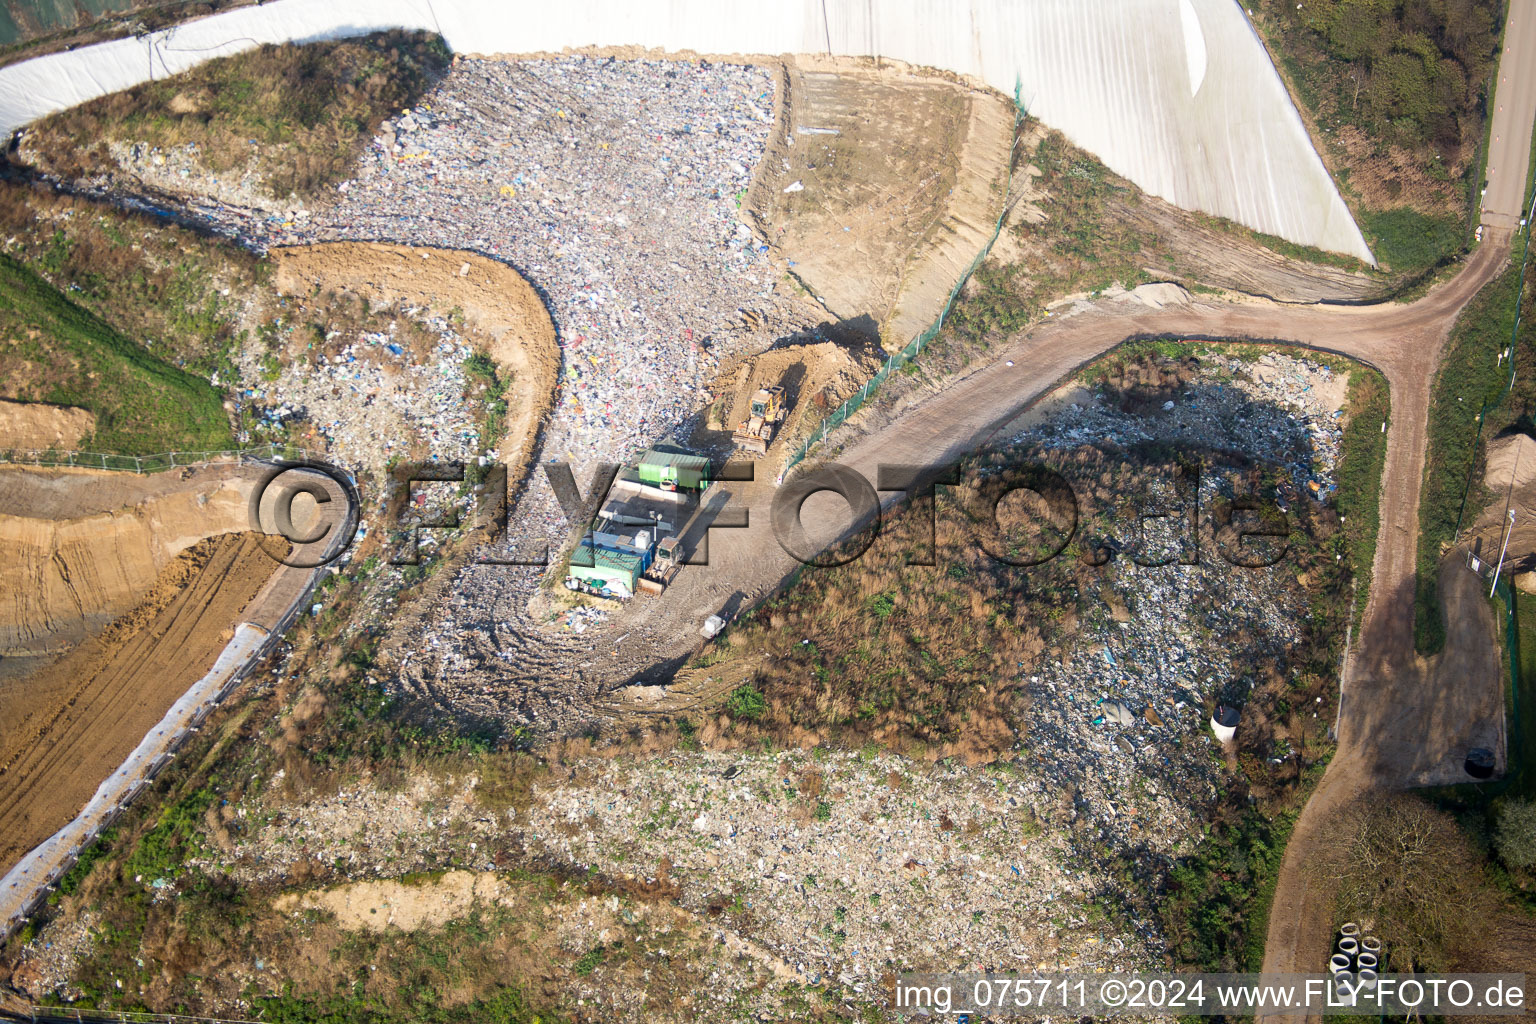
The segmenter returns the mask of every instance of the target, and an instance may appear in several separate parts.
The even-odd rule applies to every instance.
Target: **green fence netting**
[[[1008,213],[1011,184],[1012,146],[1010,148],[1002,209],[987,242],[959,277],[935,320],[900,350],[889,357],[879,371],[855,393],[825,418],[787,458],[777,481],[782,482],[795,466],[802,462],[813,448],[824,441],[828,435],[841,426],[873,396],[890,375],[905,366],[924,350],[939,333],[963,287],[987,257],[1000,234]],[[1020,99],[1020,84],[1016,83],[1014,100],[1015,106],[1014,136],[1027,113]]]
[[[1525,724],[1522,720],[1519,699],[1521,687],[1518,625],[1514,590],[1506,579],[1498,581],[1497,588],[1504,601],[1503,644],[1508,667],[1510,694],[1510,713],[1506,738],[1506,752],[1510,760],[1522,749]],[[1508,352],[1509,374],[1504,386],[1498,395],[1484,402],[1477,417],[1477,435],[1474,442],[1474,452],[1459,512],[1455,535],[1459,539],[1472,486],[1474,482],[1477,462],[1476,452],[1483,442],[1483,432],[1488,413],[1500,407],[1512,390],[1516,372],[1515,351],[1521,323],[1520,309],[1524,290],[1524,277],[1530,254],[1530,229],[1528,225],[1523,228],[1524,238],[1520,278],[1515,297],[1515,314]],[[1510,763],[1503,785],[1507,786],[1518,773],[1532,767],[1523,765],[1518,769]],[[1536,200],[1536,181],[1532,181],[1524,211],[1529,211]]]

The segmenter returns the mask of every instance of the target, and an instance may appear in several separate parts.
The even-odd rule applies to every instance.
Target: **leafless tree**
[[[1387,965],[1393,969],[1447,970],[1454,962],[1458,951],[1467,949],[1497,909],[1498,899],[1486,881],[1484,862],[1450,816],[1414,796],[1402,793],[1370,804],[1351,817],[1340,827],[1335,851],[1318,873],[1335,888],[1337,908],[1342,917],[1370,920],[1386,945]]]

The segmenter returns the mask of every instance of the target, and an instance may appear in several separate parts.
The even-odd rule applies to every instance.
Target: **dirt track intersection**
[[[1412,659],[1410,600],[1429,389],[1445,338],[1461,307],[1506,265],[1510,235],[1495,224],[1453,277],[1413,303],[1360,306],[1285,303],[1251,296],[1211,298],[1171,289],[1162,308],[1134,294],[1086,298],[992,353],[989,361],[892,415],[858,418],[823,451],[873,484],[881,465],[939,466],[1017,426],[1018,417],[1075,370],[1129,339],[1159,336],[1290,343],[1357,359],[1380,369],[1390,383],[1392,408],[1373,591],[1345,677],[1339,755],[1308,814],[1312,820],[1367,787],[1438,781],[1468,740],[1455,730],[1437,729],[1435,745],[1424,746],[1423,722],[1466,719],[1468,706],[1489,707],[1486,692],[1454,692],[1439,680],[1494,675],[1469,655],[1487,623],[1469,617],[1443,660],[1427,666]],[[646,363],[687,364],[689,390],[723,364],[711,395],[739,418],[744,390],[786,370],[753,366],[752,351],[769,337],[825,346],[813,326],[819,318],[921,325],[924,316],[899,308],[905,298],[927,311],[944,293],[924,286],[925,273],[947,281],[955,252],[940,252],[929,233],[944,218],[982,229],[992,209],[1011,140],[988,100],[952,84],[929,83],[910,131],[919,136],[946,105],[971,111],[967,138],[920,138],[912,160],[884,173],[926,182],[907,196],[886,195],[857,168],[828,186],[831,166],[854,162],[829,139],[861,132],[828,71],[782,68],[773,113],[761,124],[766,153],[780,162],[753,176],[746,233],[727,223],[727,241],[764,308],[715,309],[722,359],[679,335],[638,350],[639,360],[613,362],[581,333],[568,295],[553,321],[518,274],[518,344],[491,351],[519,387],[518,420],[498,455],[512,466],[512,487],[532,471],[523,501],[541,493],[537,462],[576,448],[595,456],[617,449],[572,419],[613,404],[613,383],[642,379]],[[665,681],[699,647],[698,626],[710,614],[753,604],[783,584],[798,567],[769,528],[776,493],[770,457],[752,482],[726,482],[711,499],[746,514],[750,528],[715,532],[710,565],[686,572],[663,599],[600,615],[579,635],[560,629],[534,572],[496,567],[459,568],[433,580],[415,618],[395,623],[386,658],[399,690],[468,713],[555,730],[576,728],[594,716],[639,716],[707,705],[734,682],[684,673],[669,693],[649,684]],[[280,278],[291,291],[342,285],[417,303],[496,276],[505,266],[476,253],[417,248],[452,233],[443,222],[405,228],[402,244],[363,246],[344,241],[353,274],[321,273],[276,249]],[[234,621],[261,585],[247,563],[251,541],[224,540],[177,565],[167,587],[193,580],[172,602],[133,611],[154,618],[156,638],[222,635],[181,613],[228,580],[207,614]],[[837,402],[873,364],[873,354],[822,351],[795,402],[796,424],[780,442],[801,435],[813,408]],[[1294,892],[1294,876],[1277,899],[1270,950],[1278,965],[1305,964],[1315,950],[1315,894]],[[128,675],[151,668],[169,690],[184,684],[154,651],[132,648],[112,672],[80,671],[98,689],[62,699],[64,680],[43,691],[88,711],[116,707]],[[705,402],[647,392],[634,408],[678,434],[698,428]],[[514,512],[513,536],[558,535],[552,503],[544,493]],[[167,563],[161,558],[103,596],[93,627],[134,606],[130,596]],[[816,498],[804,510],[814,535],[830,541],[848,526],[841,503]],[[441,143],[447,114],[399,124],[401,145]],[[955,181],[921,174],[936,152],[963,144],[970,149]],[[7,806],[0,813],[17,834],[46,833],[46,822]],[[571,201],[572,182],[554,177],[538,182],[551,209]],[[969,173],[968,209],[935,198]],[[431,267],[420,281],[379,283],[401,265]],[[390,216],[405,221],[413,199],[402,194],[399,206],[369,222],[378,234]],[[860,73],[854,92],[886,89],[885,74]],[[839,266],[839,226],[856,239],[850,264]],[[1452,603],[1475,604],[1464,580],[1449,581]],[[1340,275],[1320,287],[1358,295],[1359,282]],[[50,712],[60,734],[84,734],[67,715]],[[806,92],[806,106],[794,108],[783,91],[790,81]],[[502,341],[510,330],[479,315],[479,329]],[[755,358],[766,364],[793,359],[785,345]],[[311,236],[344,239],[347,229],[332,221]],[[810,284],[817,305],[796,296],[793,276]],[[179,667],[195,675],[208,652],[200,650]],[[791,251],[805,257],[797,273],[785,279]],[[745,354],[745,376],[732,378],[733,358]],[[138,716],[120,718],[126,733],[143,728]],[[609,313],[610,327],[638,311],[631,308]],[[377,160],[377,175],[393,174],[387,152]],[[55,668],[73,676],[78,666],[67,658]],[[547,289],[550,277],[530,272],[533,285]],[[69,638],[77,643],[90,629],[76,624]],[[474,322],[473,301],[455,301]],[[372,213],[355,193],[351,209]],[[576,465],[583,488],[590,465]]]

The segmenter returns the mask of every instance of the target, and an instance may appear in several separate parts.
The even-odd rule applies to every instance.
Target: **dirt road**
[[[1508,235],[1492,232],[1455,277],[1412,304],[1361,306],[1298,306],[1267,302],[1194,302],[1155,310],[1129,301],[1049,321],[995,352],[997,358],[886,425],[850,443],[837,461],[874,483],[880,465],[941,466],[999,435],[1007,424],[1069,374],[1130,339],[1152,335],[1291,343],[1356,358],[1382,370],[1390,385],[1392,409],[1381,508],[1382,523],[1374,569],[1376,584],[1357,644],[1359,652],[1412,652],[1411,596],[1415,563],[1418,506],[1430,386],[1446,336],[1460,308],[1506,264]],[[638,611],[635,626],[654,626],[669,618],[685,618],[682,635],[736,593],[751,601],[792,573],[797,563],[778,546],[769,527],[774,489],[770,482],[726,485],[731,505],[747,507],[750,530],[716,531],[709,547],[710,565],[684,574],[665,601]],[[716,687],[684,674],[671,700],[636,690],[636,710],[668,712],[711,697]],[[802,513],[809,532],[826,536],[839,531],[813,521],[846,519],[846,506],[837,498],[810,500]],[[1373,654],[1357,657],[1355,675],[1392,685],[1391,658]],[[1372,685],[1351,683],[1344,697],[1347,714],[1358,687],[1362,705],[1385,698]],[[1399,723],[1404,735],[1422,746],[1413,721]]]
[[[1494,114],[1486,171],[1487,191],[1483,198],[1483,224],[1511,230],[1517,226],[1525,199],[1533,126],[1531,97],[1536,96],[1536,0],[1511,0],[1493,102]]]
[[[1426,765],[1442,764],[1455,753],[1444,748],[1455,731],[1436,726],[1458,718],[1454,708],[1468,679],[1498,677],[1486,665],[1474,666],[1478,644],[1456,641],[1486,634],[1487,623],[1473,617],[1453,624],[1446,651],[1433,665],[1422,665],[1413,650],[1413,604],[1418,502],[1424,452],[1429,382],[1456,309],[1500,268],[1523,207],[1536,103],[1536,0],[1512,0],[1493,104],[1487,191],[1483,198],[1484,244],[1455,279],[1426,299],[1445,294],[1446,304],[1435,311],[1443,320],[1423,322],[1427,372],[1415,382],[1389,372],[1393,418],[1381,502],[1381,528],[1375,562],[1375,585],[1341,685],[1338,752],[1299,819],[1286,849],[1271,910],[1263,969],[1266,973],[1321,969],[1330,948],[1332,919],[1329,898],[1308,869],[1327,855],[1324,837],[1332,820],[1369,788],[1410,785],[1423,779]],[[1460,602],[1471,611],[1475,602]]]

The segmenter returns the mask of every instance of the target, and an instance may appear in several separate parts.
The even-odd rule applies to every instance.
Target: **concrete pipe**
[[[1218,705],[1212,715],[1210,721],[1210,726],[1217,739],[1224,743],[1231,741],[1235,735],[1235,730],[1240,718],[1239,709],[1226,705]]]
[[[1335,975],[1334,979],[1336,992],[1339,998],[1346,999],[1352,996],[1357,989],[1352,974],[1346,972]]]
[[[1377,936],[1371,935],[1366,935],[1360,939],[1361,949],[1366,952],[1379,955],[1382,948],[1382,942]]]
[[[1342,953],[1334,953],[1330,960],[1330,967],[1333,973],[1337,974],[1341,972],[1349,972],[1352,967],[1352,961],[1350,957]]]
[[[1358,988],[1363,991],[1372,989],[1377,985],[1378,974],[1374,969],[1362,968],[1358,974]]]
[[[1376,954],[1368,952],[1361,952],[1357,958],[1357,966],[1363,971],[1368,969],[1375,970],[1378,966],[1379,960]]]
[[[1359,952],[1359,943],[1357,939],[1353,937],[1343,937],[1338,942],[1337,947],[1339,952],[1352,957]]]
[[[1358,937],[1360,934],[1360,925],[1352,920],[1341,925],[1339,929],[1339,934],[1344,937]]]

